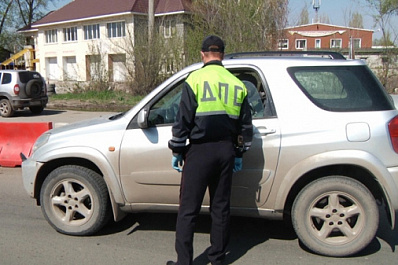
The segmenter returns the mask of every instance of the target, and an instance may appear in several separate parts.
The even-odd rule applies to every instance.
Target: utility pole
[[[154,0],[149,0],[148,3],[148,44],[151,45],[152,43],[153,38],[154,24]]]
[[[312,23],[319,23],[319,19],[318,12],[320,8],[321,2],[321,0],[313,0],[313,8],[315,11],[315,19],[313,20],[316,20]]]

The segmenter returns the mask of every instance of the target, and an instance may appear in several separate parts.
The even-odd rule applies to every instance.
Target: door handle
[[[266,135],[275,133],[277,131],[274,129],[269,129],[265,127],[259,127],[257,128],[258,132],[256,132],[262,136],[266,136]]]

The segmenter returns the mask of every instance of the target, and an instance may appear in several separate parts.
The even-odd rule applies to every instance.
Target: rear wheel
[[[364,249],[374,238],[378,228],[379,214],[375,199],[366,187],[356,180],[341,176],[332,176],[317,180],[307,185],[299,194],[295,200],[292,210],[292,217],[293,225],[298,237],[303,244],[311,250],[319,254],[329,256],[350,256]]]
[[[0,102],[0,115],[3,117],[9,117],[13,115],[14,111],[11,105],[11,104],[8,99],[1,99]]]
[[[40,198],[42,207],[42,211],[48,222],[59,232],[70,235],[92,235],[101,229],[109,220],[111,216],[111,209],[107,187],[102,177],[92,170],[79,166],[67,165],[56,169],[50,173],[44,182],[41,191]]]

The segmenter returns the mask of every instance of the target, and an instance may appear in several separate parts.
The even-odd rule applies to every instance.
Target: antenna
[[[320,8],[321,2],[321,0],[313,0],[313,8],[315,11],[315,21],[314,21],[315,23],[319,23],[318,12]]]

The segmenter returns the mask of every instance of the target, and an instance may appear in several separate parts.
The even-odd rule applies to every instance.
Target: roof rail
[[[224,59],[244,58],[253,57],[264,57],[268,56],[287,57],[291,56],[304,57],[320,57],[324,58],[326,57],[332,59],[340,59],[344,60],[346,59],[342,54],[338,52],[324,51],[262,51],[258,52],[245,52],[228,54],[224,56]]]

